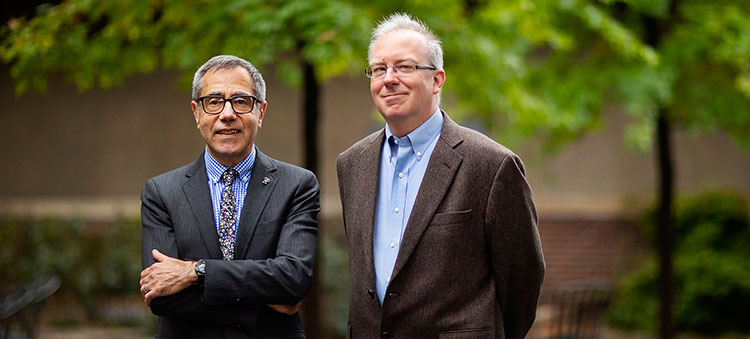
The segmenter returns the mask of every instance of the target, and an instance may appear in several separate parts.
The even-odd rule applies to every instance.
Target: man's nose
[[[399,80],[395,67],[388,67],[383,77],[383,80],[385,84],[391,84],[395,83]]]
[[[224,106],[222,110],[219,114],[219,118],[223,120],[232,119],[236,118],[236,114],[232,106],[231,101],[228,100],[224,102]]]

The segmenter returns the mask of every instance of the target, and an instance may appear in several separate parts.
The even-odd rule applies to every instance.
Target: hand
[[[171,295],[181,291],[197,281],[198,277],[194,270],[195,262],[181,260],[169,257],[154,249],[152,253],[156,263],[142,271],[140,280],[141,292],[144,297],[144,303],[149,307],[151,300],[157,297]]]
[[[300,308],[302,302],[301,301],[295,305],[267,305],[271,308],[277,312],[289,315],[292,315],[298,312]]]

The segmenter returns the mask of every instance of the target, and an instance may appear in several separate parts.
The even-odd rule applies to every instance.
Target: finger
[[[141,277],[139,281],[139,285],[146,285],[150,279],[147,278],[151,275],[151,271],[150,269],[146,269],[148,270],[144,270],[141,274]]]
[[[268,306],[277,312],[282,313],[288,315],[293,315],[293,314],[297,313],[298,309],[294,306],[288,305],[271,305],[269,304]]]
[[[163,254],[159,251],[157,249],[153,249],[152,252],[152,254],[154,258],[156,261],[161,262],[165,260],[170,257]]]
[[[284,305],[276,305],[270,304],[266,306],[268,306],[275,311],[281,313],[285,313],[283,306]]]
[[[145,280],[151,273],[152,271],[151,267],[149,267],[141,272],[141,280]],[[143,284],[144,284],[144,282],[140,283]]]
[[[144,295],[144,301],[146,306],[150,306],[150,305],[151,300],[153,300],[155,294],[154,291],[150,291]]]

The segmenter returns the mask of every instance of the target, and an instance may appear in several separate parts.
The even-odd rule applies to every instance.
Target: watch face
[[[205,261],[203,260],[199,260],[196,265],[195,269],[197,274],[205,274]]]

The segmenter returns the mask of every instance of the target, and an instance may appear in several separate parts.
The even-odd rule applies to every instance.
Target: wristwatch
[[[205,260],[203,259],[199,259],[195,265],[195,271],[198,277],[197,284],[201,286],[205,285],[204,284],[205,278]]]

